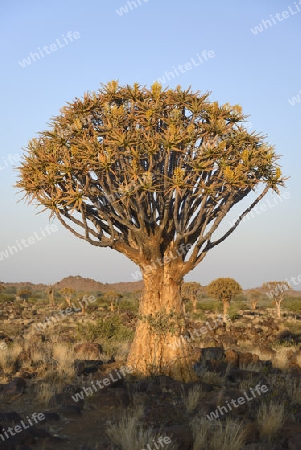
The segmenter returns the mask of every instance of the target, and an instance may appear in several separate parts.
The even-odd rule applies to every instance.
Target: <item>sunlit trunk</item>
[[[277,301],[275,302],[276,308],[276,316],[279,320],[281,317],[281,302]]]
[[[255,301],[253,303],[252,301],[251,307],[252,305],[252,310],[256,310],[257,302]]]
[[[193,307],[193,312],[196,312],[197,308],[197,298],[193,297],[192,299]]]
[[[143,375],[158,374],[163,374],[171,376],[175,378],[184,380],[193,379],[193,375],[189,345],[179,337],[185,330],[184,311],[180,293],[181,280],[178,277],[176,267],[171,268],[165,266],[157,268],[150,273],[143,273],[144,287],[144,294],[140,302],[138,317],[139,318],[134,339],[130,351],[128,358],[127,365]]]
[[[223,321],[226,322],[227,322],[227,314],[229,309],[230,303],[229,301],[223,301]]]
[[[67,301],[68,307],[71,307],[71,297],[67,297],[66,295],[65,299],[66,303]]]

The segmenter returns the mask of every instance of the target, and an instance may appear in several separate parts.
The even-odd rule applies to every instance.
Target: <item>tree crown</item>
[[[263,288],[267,295],[275,301],[281,301],[284,299],[287,290],[291,289],[291,287],[289,283],[285,281],[271,281],[263,284]]]
[[[182,298],[185,299],[197,298],[203,291],[203,287],[197,282],[186,282],[182,284],[181,290]]]
[[[184,90],[179,86],[173,90],[154,83],[149,89],[138,85],[119,86],[117,81],[111,81],[97,92],[85,94],[83,99],[76,99],[61,109],[61,114],[51,120],[51,129],[43,132],[29,142],[26,154],[20,168],[20,179],[17,184],[29,202],[33,201],[51,211],[69,231],[93,245],[111,247],[123,253],[139,265],[146,264],[157,257],[161,258],[169,251],[174,252],[180,246],[185,249],[177,258],[182,264],[178,271],[179,276],[183,276],[199,263],[210,249],[221,242],[233,232],[243,218],[270,189],[277,191],[285,179],[281,174],[274,148],[266,143],[262,135],[248,132],[243,125],[246,118],[239,105],[219,104],[208,100],[209,94]],[[263,185],[262,193],[221,238],[212,241],[212,235],[231,208],[254,190]],[[189,259],[184,260],[193,244]]]
[[[208,294],[217,299],[223,301],[231,301],[234,297],[242,292],[242,288],[238,282],[231,278],[219,278],[214,280],[208,285],[207,290]]]

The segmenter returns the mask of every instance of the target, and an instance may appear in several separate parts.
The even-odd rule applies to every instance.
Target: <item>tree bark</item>
[[[50,306],[54,306],[54,289],[51,287],[49,287],[48,290],[48,297]]]
[[[258,302],[257,301],[253,301],[251,305],[252,305],[252,310],[256,310],[256,307]]]
[[[279,320],[281,317],[281,302],[279,301],[275,301],[276,309],[276,316]]]
[[[226,300],[224,301],[223,302],[223,321],[226,322],[227,322],[227,315],[230,304],[231,303],[227,300]]]
[[[144,288],[144,293],[141,299],[138,315],[138,321],[134,338],[127,361],[127,365],[137,372],[144,376],[155,374],[157,375],[162,374],[178,379],[187,381],[195,378],[192,368],[191,349],[185,340],[179,337],[185,332],[185,318],[183,305],[180,294],[181,280],[177,272],[176,267],[171,268],[164,266],[156,269],[150,272],[143,272]]]
[[[193,312],[196,312],[197,308],[197,299],[196,297],[192,297],[193,308]]]

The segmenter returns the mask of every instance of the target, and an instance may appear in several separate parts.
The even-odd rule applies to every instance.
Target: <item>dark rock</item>
[[[80,406],[73,404],[68,404],[64,405],[61,405],[61,406],[59,410],[63,415],[70,417],[77,416],[81,416],[82,412],[82,408]]]
[[[22,418],[18,413],[14,412],[9,412],[7,413],[0,413],[0,420],[2,424],[7,425],[15,424],[21,421],[22,419]]]
[[[78,396],[75,393],[74,397],[77,397],[77,401],[74,400],[70,394],[66,393],[58,393],[52,396],[49,401],[49,406],[51,407],[66,406],[72,405],[70,406],[75,406],[80,409],[83,409],[84,405],[84,400],[80,397],[85,397],[85,394],[81,391],[79,389],[78,393],[82,395]]]
[[[60,416],[56,413],[54,412],[50,412],[47,411],[43,412],[45,419],[41,420],[40,423],[51,422],[55,422],[60,420]]]
[[[170,438],[171,442],[171,443],[166,445],[166,449],[171,444],[170,450],[171,448],[172,450],[172,444],[174,443],[178,443],[180,449],[183,450],[189,450],[192,448],[193,440],[192,434],[189,427],[185,427],[184,425],[174,425],[176,426],[164,427],[163,429],[157,430],[157,434],[160,434],[160,436],[164,437],[166,436]]]
[[[248,379],[257,378],[261,375],[260,374],[259,372],[253,372],[235,368],[232,368],[227,376],[227,379],[232,382],[242,381]]]
[[[221,361],[223,360],[225,356],[224,349],[221,347],[208,347],[202,349],[202,354],[201,358],[205,360],[214,360]]]
[[[130,401],[130,399],[126,389],[122,388],[114,387],[115,388],[110,388],[109,387],[108,392],[112,392],[115,396],[119,403],[119,406],[122,407],[126,407],[129,405]]]
[[[162,375],[152,378],[154,379],[148,380],[147,392],[153,394],[164,392],[173,392],[177,393],[181,392],[181,391],[183,384],[181,381],[179,381],[167,376]]]
[[[183,416],[183,411],[177,406],[172,405],[167,403],[168,404],[154,404],[148,405],[144,413],[144,417],[150,426],[156,428],[162,426],[172,426],[176,422],[181,423]],[[162,431],[161,436],[165,433]]]
[[[13,397],[17,396],[22,395],[25,389],[26,383],[24,379],[18,377],[14,377],[11,382],[7,384],[1,385],[0,392],[0,397]]]
[[[100,366],[104,364],[102,360],[76,360],[74,361],[74,365],[75,371],[77,376],[83,375],[87,375],[98,371]]]
[[[99,392],[89,398],[89,404],[93,405],[97,410],[106,411],[106,410],[111,411],[116,409],[123,405],[123,399],[125,399],[118,391],[117,395],[114,393],[115,389],[110,389],[103,392]]]
[[[294,435],[287,440],[287,449],[290,450],[301,450],[301,432],[299,433]]]

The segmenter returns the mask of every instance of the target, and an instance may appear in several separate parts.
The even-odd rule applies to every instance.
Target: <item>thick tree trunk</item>
[[[179,337],[185,332],[185,324],[184,311],[180,293],[181,279],[178,278],[176,267],[171,268],[165,266],[157,268],[150,273],[143,273],[144,285],[144,294],[140,302],[136,332],[127,361],[127,365],[140,374],[146,376],[152,374],[164,374],[182,380],[190,380],[195,377],[192,368],[190,347],[185,340]]]
[[[223,301],[223,321],[226,322],[227,322],[227,315],[230,304],[230,302],[228,301]]]
[[[279,320],[281,317],[281,302],[277,301],[275,302],[276,308],[276,316]]]

